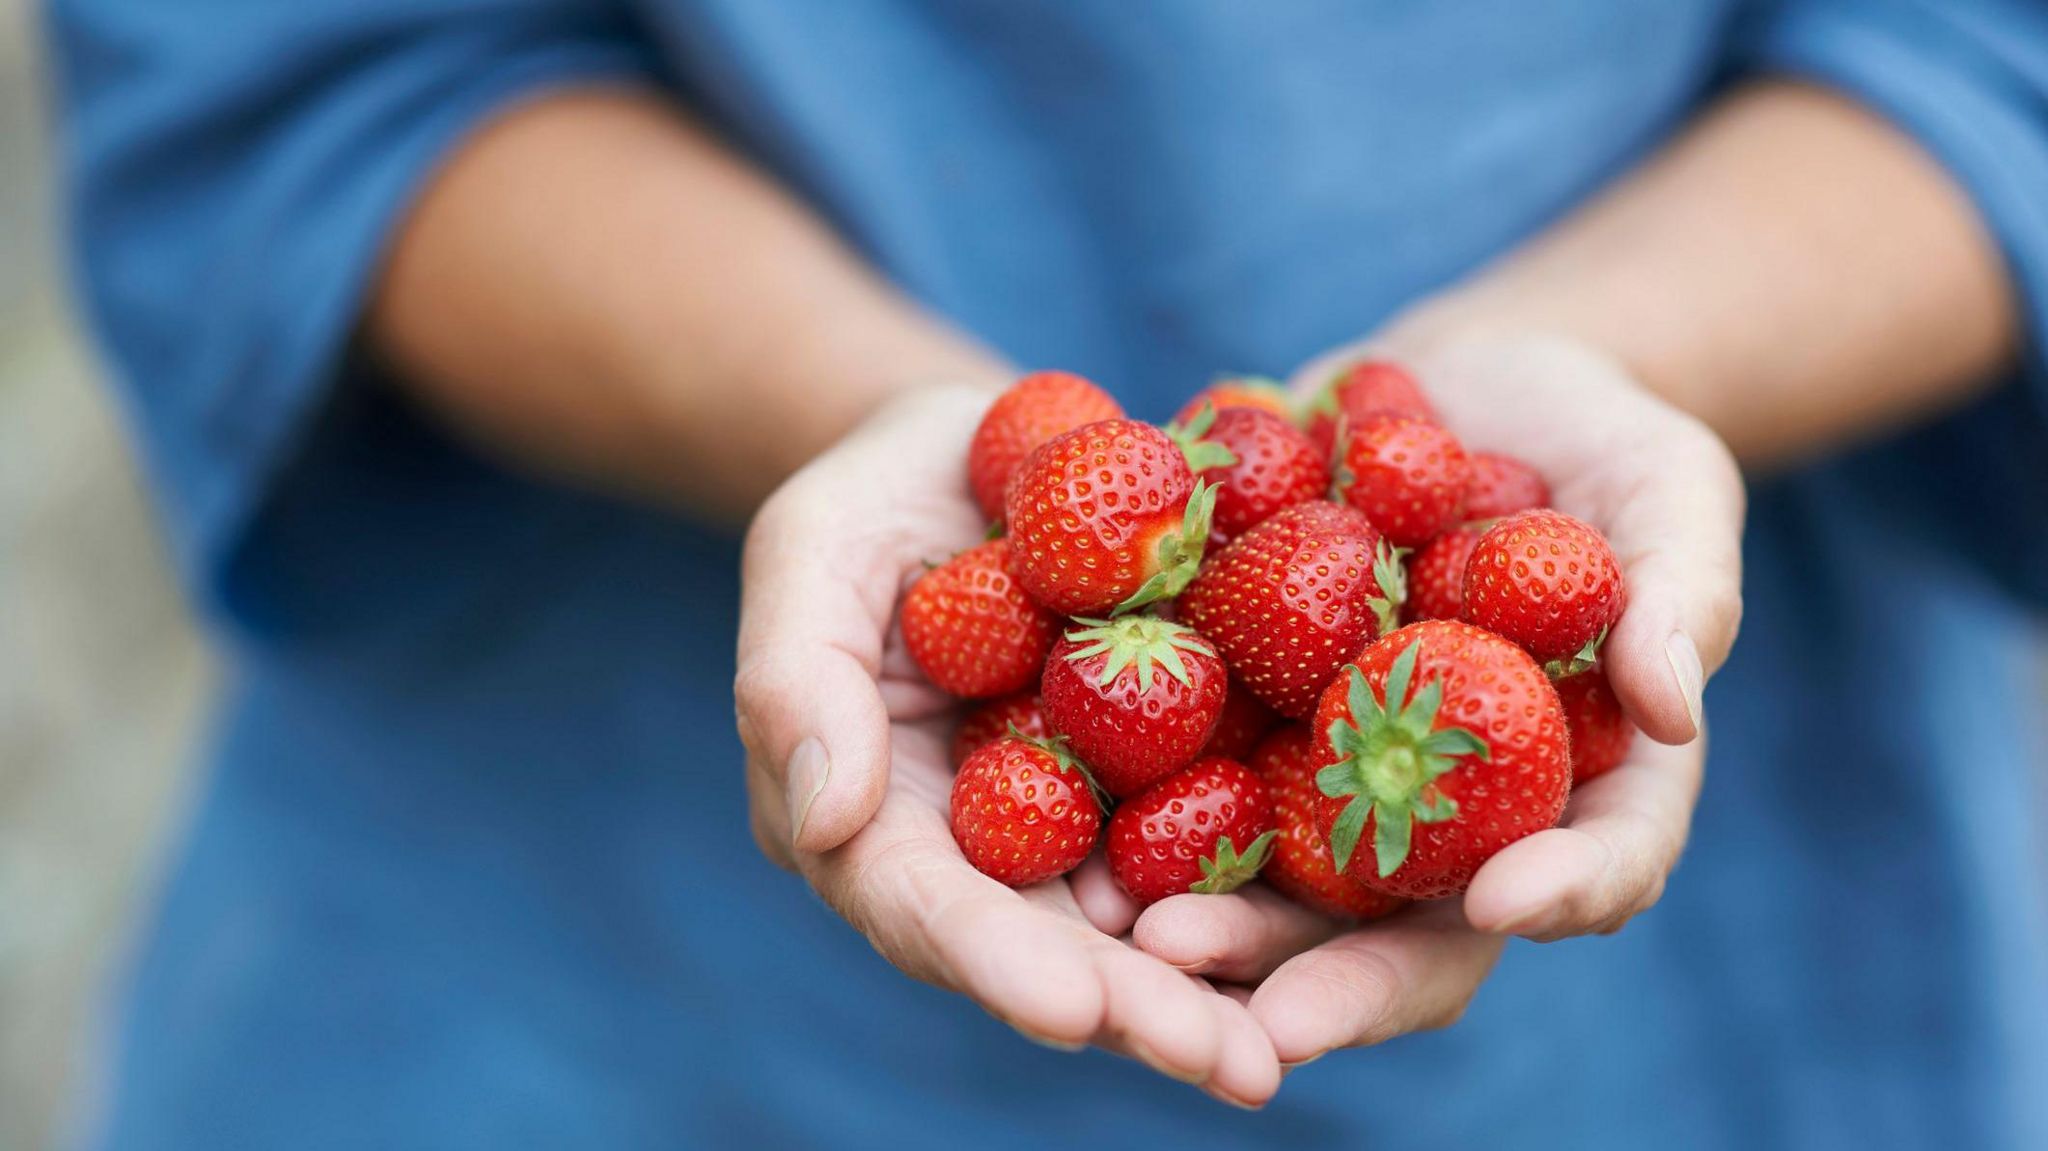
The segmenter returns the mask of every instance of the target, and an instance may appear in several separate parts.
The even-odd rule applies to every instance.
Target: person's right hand
[[[967,444],[992,392],[957,387],[905,394],[786,482],[756,516],[747,538],[736,694],[755,836],[769,858],[799,873],[891,962],[913,977],[963,993],[1027,1037],[1064,1048],[1098,1043],[1241,1106],[1263,1105],[1278,1088],[1281,1073],[1271,1042],[1237,995],[1226,994],[1090,925],[1129,922],[1133,914],[1096,855],[1074,876],[1014,891],[972,869],[958,850],[949,827],[951,701],[928,685],[903,652],[893,621],[899,591],[924,565],[975,543],[985,528],[967,494],[963,467]]]

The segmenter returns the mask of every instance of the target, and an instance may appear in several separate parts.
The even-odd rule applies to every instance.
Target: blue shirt
[[[729,695],[736,595],[735,541],[660,512],[548,486],[488,463],[419,413],[351,339],[366,283],[404,207],[454,143],[507,104],[564,84],[616,78],[664,87],[798,192],[903,288],[1023,363],[1085,371],[1155,418],[1218,370],[1282,371],[1525,238],[1656,147],[1733,77],[1783,71],[1842,87],[1894,119],[1955,173],[2004,249],[2034,334],[2048,322],[2048,11],[2025,0],[1486,0],[1346,3],[650,0],[63,0],[53,8],[81,283],[155,475],[180,568],[234,658],[200,796],[128,974],[90,1143],[108,1148],[553,1147],[1232,1145],[1693,1148],[2048,1147],[2048,970],[2030,618],[2048,599],[2048,456],[2040,362],[1964,413],[1755,488],[1744,643],[1709,692],[1714,751],[1689,853],[1660,906],[1616,938],[1513,947],[1460,1026],[1301,1069],[1265,1115],[1237,1114],[1115,1058],[1038,1050],[959,999],[905,980],[750,844]]]

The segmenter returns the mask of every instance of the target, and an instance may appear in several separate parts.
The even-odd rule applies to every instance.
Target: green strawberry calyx
[[[1055,762],[1055,769],[1063,774],[1078,774],[1100,810],[1107,812],[1111,801],[1106,791],[1083,762],[1072,753],[1065,736],[1038,737],[1021,732],[1014,722],[1006,725],[1009,737],[1034,747],[1052,756]]]
[[[1597,666],[1600,650],[1608,634],[1608,628],[1603,627],[1597,635],[1590,640],[1577,652],[1565,659],[1548,661],[1542,669],[1553,680],[1559,680],[1587,672]]]
[[[1278,832],[1269,829],[1252,841],[1240,855],[1228,835],[1219,838],[1213,856],[1203,858],[1198,861],[1204,877],[1189,886],[1191,892],[1203,894],[1224,894],[1235,890],[1256,877],[1269,858],[1271,846]]]
[[[1198,572],[1206,548],[1218,485],[1198,481],[1188,499],[1180,530],[1161,535],[1155,547],[1156,572],[1127,599],[1113,608],[1112,616],[1120,616],[1152,603],[1179,595]]]
[[[1169,424],[1163,431],[1180,447],[1190,472],[1199,474],[1210,469],[1235,465],[1238,461],[1236,454],[1224,444],[1204,439],[1216,419],[1216,410],[1210,401],[1204,400],[1198,412],[1184,424],[1178,423]]]
[[[1379,636],[1388,634],[1399,626],[1399,614],[1408,597],[1407,576],[1405,561],[1410,549],[1394,547],[1383,538],[1377,546],[1373,566],[1373,575],[1381,594],[1366,601],[1376,614]]]
[[[1337,869],[1346,869],[1360,841],[1368,814],[1373,818],[1375,855],[1379,877],[1391,876],[1407,859],[1414,823],[1441,823],[1458,817],[1457,801],[1438,792],[1434,781],[1456,767],[1461,756],[1490,760],[1490,750],[1480,735],[1459,726],[1435,727],[1442,700],[1442,679],[1433,677],[1409,695],[1421,644],[1412,642],[1395,660],[1386,679],[1384,703],[1376,697],[1359,666],[1352,664],[1346,701],[1349,718],[1334,720],[1327,732],[1338,760],[1320,769],[1315,781],[1324,796],[1347,800],[1330,832],[1330,845]]]
[[[1072,663],[1105,655],[1104,666],[1097,679],[1097,687],[1107,687],[1128,669],[1135,668],[1142,691],[1150,691],[1160,668],[1184,686],[1193,686],[1181,652],[1213,657],[1217,654],[1192,628],[1153,616],[1139,615],[1106,620],[1082,619],[1074,621],[1087,626],[1066,635],[1067,640],[1083,645],[1065,656]]]

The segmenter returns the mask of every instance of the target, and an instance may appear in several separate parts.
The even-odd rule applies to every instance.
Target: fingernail
[[[1258,1111],[1260,1106],[1235,1098],[1211,1085],[1203,1088],[1204,1092],[1214,1099],[1232,1107],[1246,1111]]]
[[[1156,1071],[1178,1081],[1192,1085],[1201,1085],[1203,1081],[1201,1076],[1181,1071],[1169,1066],[1147,1047],[1138,1041],[1130,1040],[1127,1045],[1133,1056]]]
[[[1667,640],[1665,647],[1667,658],[1684,701],[1696,735],[1703,729],[1703,696],[1704,673],[1696,645],[1684,631],[1675,631]]]
[[[1018,1033],[1034,1044],[1057,1051],[1070,1054],[1081,1051],[1085,1047],[1084,1043],[1066,1041],[1035,1033],[1021,1028],[1017,1028]]]
[[[1554,929],[1556,913],[1547,907],[1538,907],[1508,918],[1489,933],[1497,935],[1542,938]]]
[[[786,792],[790,808],[792,842],[800,842],[810,809],[826,785],[830,771],[829,757],[821,741],[815,737],[809,737],[800,743],[788,760]]]
[[[1328,1052],[1320,1052],[1305,1059],[1291,1063],[1283,1062],[1281,1066],[1284,1073],[1303,1067],[1315,1062],[1324,1056]]]

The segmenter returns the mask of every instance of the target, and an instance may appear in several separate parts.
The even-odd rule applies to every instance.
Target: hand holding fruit
[[[1542,610],[1498,612],[1512,588],[1491,587],[1477,615],[1562,665],[1581,653],[1557,649],[1558,637],[1610,622],[1596,669],[1558,681],[1575,778],[1560,825],[1518,838],[1479,863],[1460,899],[1423,904],[1381,921],[1351,928],[1255,886],[1230,897],[1180,895],[1147,908],[1134,927],[1140,945],[1186,969],[1258,984],[1250,1005],[1286,1063],[1300,1062],[1339,1046],[1370,1042],[1457,1019],[1510,934],[1545,940],[1615,929],[1656,900],[1684,842],[1704,757],[1698,693],[1725,656],[1739,621],[1741,483],[1726,450],[1699,424],[1649,394],[1606,358],[1568,344],[1537,340],[1400,342],[1341,350],[1304,368],[1296,387],[1314,390],[1365,356],[1398,354],[1428,386],[1428,403],[1476,460],[1500,451],[1534,466],[1552,505],[1600,529],[1625,581],[1625,608],[1615,620],[1599,593],[1613,582],[1603,556],[1586,553],[1578,529],[1536,516],[1499,523],[1481,567],[1570,578],[1543,587]],[[1462,600],[1476,578],[1469,560],[1487,532],[1447,533],[1409,559],[1409,618],[1473,617]],[[1384,646],[1362,661],[1369,700],[1353,702],[1345,685],[1325,691],[1326,722],[1384,709],[1399,650]],[[1543,498],[1542,484],[1490,465],[1476,467],[1467,497],[1495,516]],[[1441,789],[1420,799],[1408,826],[1411,852],[1444,829]],[[1288,736],[1319,770],[1338,759],[1325,731]],[[1378,820],[1352,840],[1351,874],[1375,862]],[[1319,788],[1318,820],[1327,835],[1344,808]],[[1442,714],[1456,717],[1458,675],[1442,674]],[[1428,660],[1458,655],[1414,627]],[[1367,790],[1354,780],[1328,779],[1339,792]],[[1546,730],[1522,736],[1534,745],[1555,738]],[[1418,681],[1412,668],[1406,698],[1414,708]],[[1364,390],[1386,395],[1387,381],[1375,377]],[[1486,736],[1502,729],[1476,721],[1469,730]],[[1539,663],[1532,651],[1515,680]],[[1630,740],[1629,721],[1651,738]],[[1440,569],[1465,568],[1456,581]]]
[[[1277,1089],[1280,1071],[1269,1043],[1243,1004],[1092,926],[1082,904],[1121,900],[1099,860],[1073,875],[1015,890],[975,870],[954,840],[953,700],[933,687],[897,639],[906,633],[938,677],[964,693],[997,697],[1002,725],[1033,734],[1035,705],[1013,695],[1015,648],[1042,662],[1053,635],[992,560],[1005,549],[976,545],[988,526],[971,497],[964,459],[992,391],[966,387],[906,394],[786,483],[756,517],[747,541],[736,695],[755,836],[769,858],[797,871],[889,960],[914,977],[961,992],[1028,1036],[1062,1046],[1096,1042],[1239,1103],[1261,1104]],[[1025,818],[1056,821],[1058,842],[1044,856],[1058,870],[1107,826],[1085,784],[1061,771],[1058,755],[1018,742],[961,773],[995,797],[984,825],[1006,837]],[[899,594],[927,563],[959,557],[904,609],[906,628],[893,628]],[[1011,787],[1035,791],[1026,803],[1001,802]],[[1058,780],[1058,795],[1037,791],[1047,779]],[[997,850],[1022,841],[990,836]],[[1031,835],[1031,854],[1045,847],[1044,836]]]

